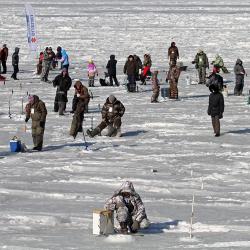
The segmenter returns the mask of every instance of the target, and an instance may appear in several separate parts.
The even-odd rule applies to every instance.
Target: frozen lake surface
[[[150,104],[151,90],[150,83],[139,87],[139,93],[127,93],[124,87],[96,87],[91,89],[94,96],[89,105],[90,111],[85,117],[84,130],[90,128],[92,116],[95,127],[101,120],[100,109],[110,92],[125,104],[126,110],[123,121],[121,138],[98,137],[91,139],[87,137],[90,149],[85,152],[82,134],[74,140],[68,135],[72,117],[69,111],[63,118],[53,112],[55,89],[49,84],[42,83],[34,74],[36,60],[29,52],[26,41],[26,27],[23,1],[0,0],[1,9],[0,26],[0,43],[7,43],[11,54],[16,46],[20,47],[20,66],[19,81],[8,80],[4,86],[0,81],[0,249],[16,250],[128,249],[250,249],[250,139],[249,108],[246,95],[250,87],[248,77],[245,83],[244,96],[238,97],[233,96],[234,80],[233,68],[237,58],[241,58],[247,71],[250,66],[249,52],[250,48],[250,0],[237,3],[233,1],[171,1],[73,1],[30,1],[35,11],[41,50],[49,44],[55,49],[59,44],[69,52],[71,64],[69,73],[73,79],[82,79],[86,85],[86,66],[88,58],[92,56],[102,76],[110,54],[115,54],[118,61],[118,80],[122,83],[124,78],[122,71],[126,56],[136,53],[142,58],[145,53],[151,53],[154,69],[159,69],[161,83],[164,83],[167,66],[167,50],[173,39],[179,48],[181,61],[188,66],[188,71],[182,73],[179,82],[179,101],[162,100],[159,104]],[[145,204],[151,227],[143,232],[144,237],[136,237],[117,235],[106,237],[92,236],[92,209],[103,207],[105,201],[125,180],[131,180]],[[221,122],[222,137],[214,138],[210,119],[207,112],[209,90],[203,85],[186,85],[186,76],[197,77],[194,67],[191,62],[199,48],[203,48],[211,62],[218,52],[223,58],[231,74],[222,75],[227,80],[230,94],[225,100],[224,118]],[[46,104],[48,111],[43,152],[10,154],[8,145],[11,138],[16,135],[31,148],[32,141],[29,121],[27,133],[23,131],[24,117],[21,113],[21,100],[27,101],[27,92],[38,95]],[[189,239],[189,224],[193,192],[195,196],[194,238]],[[71,102],[74,92],[72,87],[69,93],[68,112],[71,108]],[[11,62],[9,57],[7,78],[11,75]],[[8,117],[8,103],[10,99],[12,118]],[[49,76],[51,80],[58,74],[58,70],[51,72]]]

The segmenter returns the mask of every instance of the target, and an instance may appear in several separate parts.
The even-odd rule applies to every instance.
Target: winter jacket
[[[194,61],[196,69],[197,68],[201,68],[206,67],[204,68],[209,68],[209,65],[207,56],[203,51],[201,52],[196,54]]]
[[[169,81],[173,81],[172,82],[177,84],[178,82],[178,81],[180,74],[180,70],[177,66],[174,66],[170,67],[170,68],[168,72],[167,78]]]
[[[212,116],[213,117],[217,116],[222,117],[222,115],[224,111],[224,100],[223,95],[219,92],[212,92],[209,97],[208,115]]]
[[[88,72],[88,76],[95,76],[95,74],[98,74],[97,69],[94,63],[89,63],[87,67]]]
[[[132,61],[128,60],[127,60],[124,66],[124,71],[123,69],[124,74],[131,75],[136,75],[137,69],[137,65],[135,61],[133,59]]]
[[[88,104],[90,99],[90,96],[87,88],[79,81],[77,81],[74,86],[75,90],[75,95],[77,95],[78,101],[85,103],[83,104]]]
[[[7,61],[8,55],[8,49],[9,48],[5,47],[1,49],[0,52],[0,61]]]
[[[244,68],[242,64],[243,64],[241,60],[239,59],[238,58],[234,67],[234,72],[236,76],[236,84],[238,84],[242,83],[242,81],[244,78],[245,72]]]
[[[115,56],[111,55],[106,67],[108,71],[108,74],[111,76],[116,76],[116,68],[117,60],[115,60]]]
[[[175,60],[175,62],[178,58],[179,60],[179,52],[177,47],[175,46],[171,46],[170,48],[169,46],[168,53],[168,58],[171,60]]]
[[[125,108],[124,106],[119,100],[115,99],[116,100],[112,103],[109,102],[109,98],[108,97],[105,103],[102,108],[102,112],[101,110],[103,120],[111,122],[113,122],[115,117],[120,116],[118,117],[122,117],[123,116],[125,112]]]
[[[136,62],[137,72],[139,72],[139,69],[142,69],[142,62],[139,56],[135,55],[134,56],[134,61]]]
[[[222,57],[218,55],[216,55],[216,57],[214,61],[212,61],[212,63],[213,65],[218,67],[221,68],[225,65],[224,64]]]
[[[148,55],[144,57],[144,59],[143,66],[146,67],[151,67],[152,65],[152,63],[150,55]]]
[[[135,190],[133,186],[132,182],[127,181],[122,184],[121,188],[117,190],[111,198],[106,202],[104,207],[106,210],[110,210],[112,211],[116,210],[121,206],[126,206],[126,203],[130,202],[133,206],[133,210],[131,214],[134,220],[138,221],[140,223],[143,219],[147,218],[147,217],[144,205],[139,195]],[[123,196],[122,197],[122,192],[126,192],[131,194],[127,201],[126,202]]]
[[[67,96],[67,92],[70,88],[72,84],[72,81],[68,74],[64,77],[62,73],[60,75],[56,76],[56,77],[53,81],[53,86],[56,87],[57,87],[57,89],[56,93],[58,97],[58,101],[61,102],[68,102]]]
[[[40,54],[39,59],[39,64],[43,64],[42,63],[44,59],[44,54]]]
[[[18,49],[16,46],[15,51],[12,56],[12,65],[14,66],[18,66],[19,62],[19,47]]]
[[[34,103],[32,104],[28,103],[26,106],[26,118],[31,118],[32,120],[32,131],[36,131],[39,134],[43,133],[44,129],[44,127],[40,127],[42,121],[45,125],[45,121],[46,123],[47,110],[44,102],[40,100],[38,96],[34,95]],[[35,129],[40,128],[38,131]]]
[[[63,66],[65,66],[69,65],[69,60],[67,52],[63,49],[61,51],[62,58],[61,56],[60,62],[61,61]]]
[[[219,91],[222,91],[223,89],[223,77],[218,74],[217,74],[213,72],[208,78],[208,81],[206,82],[206,86],[210,88],[211,85],[215,85],[217,86]]]
[[[159,83],[159,79],[158,81],[157,77],[153,77],[152,80],[152,89],[153,93],[159,93],[160,88]]]

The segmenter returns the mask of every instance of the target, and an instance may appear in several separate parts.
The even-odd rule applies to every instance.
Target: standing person
[[[127,83],[127,88],[129,92],[135,92],[136,90],[136,75],[137,65],[134,59],[133,55],[129,55],[129,56],[124,66],[124,71],[123,69],[124,74],[127,74],[128,84]]]
[[[76,81],[75,85],[74,86],[76,94],[76,98],[75,103],[73,103],[75,106],[75,108],[72,122],[70,131],[70,135],[76,138],[78,132],[82,132],[83,131],[82,127],[82,123],[84,118],[84,112],[89,103],[90,97],[88,93],[88,89],[79,81]]]
[[[111,95],[106,99],[106,101],[102,108],[102,121],[93,131],[89,130],[87,130],[87,134],[91,137],[93,137],[101,133],[102,130],[108,126],[108,131],[109,129],[107,136],[113,137],[114,136],[121,136],[121,132],[120,132],[122,121],[121,123],[121,118],[124,114],[125,112],[125,108],[123,104],[118,100],[117,100],[115,96]]]
[[[66,68],[68,72],[69,64],[69,58],[67,53],[65,49],[63,49],[62,48],[61,53],[62,56],[60,60],[62,64],[62,68]]]
[[[81,99],[84,99],[84,113],[88,113],[88,106],[90,99],[90,95],[87,87],[84,86],[80,81],[76,81],[75,86],[74,84],[75,92],[72,102],[72,111],[69,113],[74,113],[77,107],[77,104],[79,100],[78,96],[82,93],[83,98]]]
[[[134,54],[133,57],[134,55],[134,59],[136,63],[136,80],[138,80],[139,82],[140,78],[140,77],[143,65],[142,66],[142,62],[140,58],[140,57]]]
[[[223,77],[219,75],[220,69],[221,68],[219,68],[215,66],[214,66],[212,74],[208,77],[208,81],[206,82],[206,86],[210,88],[211,85],[217,85],[219,91],[222,92],[223,90]]]
[[[209,65],[207,56],[202,49],[199,49],[198,52],[195,57],[194,61],[191,62],[194,64],[195,64],[195,68],[198,70],[199,80],[199,84],[205,84],[206,82],[205,77],[206,79],[206,68],[209,68]]]
[[[244,77],[246,73],[244,67],[243,68],[243,63],[241,59],[237,59],[236,63],[234,67],[234,71],[236,79],[234,91],[234,95],[240,96],[241,95],[242,95],[244,84]]]
[[[48,82],[49,82],[48,77],[49,72],[53,58],[53,56],[51,46],[49,49],[47,46],[44,52],[44,60],[43,58],[42,68],[41,81]]]
[[[6,44],[3,44],[3,46],[1,50],[0,51],[0,60],[2,64],[3,69],[2,74],[6,74],[7,70],[6,61],[7,63],[8,53],[8,49]]]
[[[169,98],[172,99],[178,99],[178,81],[180,74],[180,70],[178,66],[173,64],[169,67],[171,68],[169,69],[167,78],[170,86],[169,93]]]
[[[116,217],[121,229],[120,232],[124,234],[128,234],[128,229],[130,233],[136,233],[141,228],[145,229],[149,227],[150,223],[147,217],[144,205],[139,194],[135,190],[132,182],[126,180],[119,189],[115,192],[111,198],[106,201],[104,208],[111,211],[116,211]]]
[[[62,69],[62,61],[61,63],[62,55],[62,49],[59,45],[57,48],[57,52],[55,58],[55,59],[57,63],[57,67],[58,65],[58,60],[60,63],[60,69]]]
[[[93,61],[92,59],[89,59],[87,68],[88,74],[88,81],[89,87],[94,87],[95,76],[97,75],[98,77],[98,72],[96,66]]]
[[[55,69],[56,65],[56,55],[52,48],[53,47],[49,47],[50,50],[51,48],[51,64],[50,69],[52,69],[50,70]]]
[[[170,47],[168,49],[168,54],[169,64],[170,66],[178,64],[177,63],[177,59],[179,59],[179,52],[177,47],[175,43],[176,42],[172,42]]]
[[[143,83],[140,83],[146,85],[146,77],[151,74],[150,71],[150,69],[152,65],[151,57],[150,54],[145,54],[144,56],[143,67],[141,77],[141,82]]]
[[[67,93],[70,88],[72,84],[72,81],[70,77],[66,68],[63,68],[62,72],[58,76],[57,75],[53,81],[53,86],[56,87],[57,87],[55,99],[54,104],[54,112],[58,112],[59,110],[59,115],[64,115],[64,110],[65,112],[67,101],[68,103]]]
[[[119,84],[116,77],[116,68],[117,60],[115,60],[115,55],[110,55],[110,59],[107,64],[106,68],[107,68],[110,80],[110,85],[113,86],[113,80],[114,78],[115,85],[118,86],[119,86]]]
[[[37,75],[41,75],[42,71],[42,65],[44,58],[44,53],[42,52],[40,52],[39,59],[37,66]]]
[[[155,103],[159,101],[158,100],[160,90],[159,81],[157,77],[158,75],[158,71],[154,71],[153,75],[152,76],[152,86],[153,94],[151,98],[151,103]]]
[[[214,133],[216,137],[220,136],[220,119],[223,118],[224,106],[224,98],[222,94],[219,91],[218,85],[213,85],[212,83],[209,88],[211,92],[211,93],[209,97],[208,116],[209,115],[211,116],[212,124],[214,131]]]
[[[15,51],[12,56],[12,64],[14,72],[13,73],[11,77],[12,78],[15,80],[19,80],[17,78],[17,74],[19,71],[19,48],[17,47],[16,46]]]
[[[25,122],[27,123],[31,117],[32,121],[32,131],[33,143],[34,145],[33,150],[41,151],[43,146],[43,139],[45,127],[47,112],[47,110],[45,104],[42,100],[40,100],[38,96],[34,95],[30,95],[28,99],[30,101],[29,102],[26,106],[25,111],[26,109],[26,117]]]

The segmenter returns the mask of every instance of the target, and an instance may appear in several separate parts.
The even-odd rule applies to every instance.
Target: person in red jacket
[[[37,75],[40,75],[42,72],[42,64],[44,57],[44,53],[42,52],[40,52],[39,59],[37,66]]]

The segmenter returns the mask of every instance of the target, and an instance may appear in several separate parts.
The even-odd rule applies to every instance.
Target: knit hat
[[[62,70],[62,74],[64,72],[68,73],[68,72],[67,68],[63,68]]]
[[[110,103],[114,103],[116,99],[114,95],[110,95],[108,99]]]

